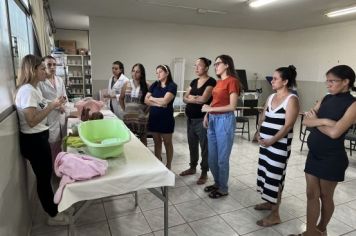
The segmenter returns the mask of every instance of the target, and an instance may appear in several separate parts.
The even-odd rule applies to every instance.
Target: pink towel
[[[74,154],[66,152],[61,152],[57,155],[54,166],[55,172],[58,177],[62,177],[60,183],[59,187],[55,194],[54,198],[54,202],[58,204],[61,199],[63,190],[66,184],[71,183],[82,180],[87,180],[97,176],[101,176],[105,174],[108,167],[107,161],[99,159],[86,155],[78,154]]]

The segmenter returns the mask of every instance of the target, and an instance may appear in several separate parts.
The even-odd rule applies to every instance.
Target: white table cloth
[[[167,188],[162,188],[162,194],[151,188],[173,186],[175,185],[175,175],[162,164],[147,147],[142,144],[136,136],[131,133],[131,139],[129,143],[124,144],[124,151],[119,157],[107,159],[109,166],[107,172],[104,176],[97,177],[89,180],[76,182],[66,185],[63,191],[62,198],[58,206],[58,211],[60,212],[65,210],[75,203],[85,201],[103,198],[133,192],[142,189],[149,189],[164,202],[165,227],[164,234],[168,236],[168,201]],[[105,119],[112,118],[117,119],[115,115],[109,110],[102,110]],[[77,118],[71,118],[67,120],[69,129],[72,125],[81,121]],[[77,153],[81,151],[88,153],[85,148],[74,149],[68,147],[67,152]],[[74,223],[74,219],[70,226],[70,234],[74,235],[72,228]],[[79,217],[74,215],[75,218]]]

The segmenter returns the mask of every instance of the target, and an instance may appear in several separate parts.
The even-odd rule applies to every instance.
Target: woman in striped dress
[[[271,210],[270,214],[264,218],[256,222],[260,226],[264,227],[273,225],[281,222],[279,214],[279,207],[281,200],[281,194],[283,189],[288,159],[291,151],[291,145],[293,134],[293,127],[298,116],[299,112],[299,104],[298,97],[291,93],[290,88],[296,86],[296,67],[292,66],[278,68],[274,73],[272,81],[272,89],[276,92],[269,97],[266,103],[263,114],[259,122],[260,126],[258,141],[260,146],[260,150],[257,183],[257,191],[261,193],[261,198],[267,202],[255,206],[255,210]]]

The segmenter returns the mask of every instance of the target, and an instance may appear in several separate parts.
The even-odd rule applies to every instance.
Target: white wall
[[[54,37],[55,40],[76,40],[76,45],[77,49],[80,48],[82,48],[89,49],[89,45],[88,41],[89,39],[89,35],[88,31],[84,30],[77,30],[57,29],[55,34]]]
[[[303,110],[308,109],[314,104],[316,100],[320,100],[327,92],[325,82],[325,73],[332,67],[339,64],[347,64],[356,70],[356,21],[350,21],[350,22],[335,24],[324,26],[298,30],[287,32],[285,38],[285,47],[284,51],[288,53],[298,71],[298,84],[300,97]]]
[[[30,211],[31,205],[29,200],[32,195],[33,178],[29,178],[26,169],[25,160],[20,155],[19,149],[17,117],[16,112],[14,112],[0,123],[0,140],[1,160],[0,183],[0,235],[27,235],[30,228],[31,222]]]
[[[128,77],[132,65],[140,61],[146,68],[147,78],[152,81],[155,77],[154,70],[157,65],[163,63],[170,64],[174,57],[186,57],[186,71],[185,75],[186,87],[195,76],[191,66],[197,57],[204,56],[214,60],[217,55],[224,53],[231,55],[237,68],[247,70],[247,76],[249,80],[253,80],[253,73],[257,73],[259,80],[256,87],[264,87],[264,95],[262,101],[271,91],[264,79],[266,75],[271,75],[277,67],[295,64],[298,74],[298,85],[303,110],[310,108],[315,101],[325,94],[324,75],[329,68],[340,63],[348,64],[356,70],[356,21],[285,32],[260,31],[250,30],[183,25],[136,21],[121,19],[97,17],[90,17],[90,37],[92,53],[92,66],[94,93],[107,86],[107,80],[111,73],[111,63],[115,60],[120,60],[124,63],[126,73]],[[254,88],[254,81],[249,81],[249,86]],[[212,67],[209,74],[214,75]]]
[[[189,85],[189,81],[195,78],[193,67],[196,58],[204,56],[214,60],[216,56],[225,53],[231,55],[235,62],[235,66],[240,69],[246,69],[249,78],[252,78],[252,73],[258,73],[259,77],[263,79],[267,75],[271,75],[274,69],[284,62],[284,55],[280,50],[276,50],[283,41],[281,38],[282,33],[274,32],[205,27],[200,26],[182,25],[136,21],[110,18],[96,17],[90,17],[90,36],[92,55],[92,74],[94,82],[94,91],[98,91],[102,86],[106,86],[108,78],[111,74],[111,63],[116,60],[124,62],[126,75],[130,76],[131,66],[140,61],[145,67],[148,80],[155,80],[155,69],[157,65],[164,63],[170,65],[174,57],[184,57],[186,60],[186,69],[185,78],[187,87]],[[214,76],[213,68],[210,67],[210,74]]]
[[[338,64],[346,64],[356,69],[356,21],[350,21],[352,22],[341,23],[324,26],[292,31],[286,33],[285,41],[286,45],[286,50],[299,70],[299,80],[316,81],[321,82],[325,81],[325,74],[328,69]]]

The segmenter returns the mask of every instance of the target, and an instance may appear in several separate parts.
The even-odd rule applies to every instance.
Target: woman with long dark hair
[[[174,130],[175,122],[173,114],[173,104],[177,91],[177,85],[174,83],[170,69],[167,65],[160,65],[156,67],[156,73],[158,80],[151,85],[147,94],[146,93],[145,102],[150,108],[148,123],[148,131],[152,133],[154,141],[154,151],[157,158],[162,161],[162,141],[164,144],[166,152],[167,162],[166,167],[171,170],[171,165],[173,157],[173,150],[172,137]]]
[[[305,174],[307,186],[307,222],[306,231],[298,235],[311,236],[326,235],[327,226],[334,212],[334,203],[333,198],[335,189],[338,183],[344,181],[345,173],[349,163],[344,144],[345,136],[349,129],[356,121],[356,99],[350,94],[350,90],[354,87],[355,77],[355,73],[353,69],[346,65],[339,65],[330,69],[326,74],[326,84],[329,93],[308,112],[305,114],[305,118],[303,124],[312,129],[307,140],[309,151],[305,166]]]
[[[147,132],[148,108],[144,101],[146,95],[148,91],[148,83],[146,82],[146,78],[145,69],[143,65],[138,63],[133,66],[131,71],[132,77],[129,81],[125,83],[120,94],[120,105],[123,111],[123,120],[124,122],[132,132],[140,138],[141,142],[147,145]]]
[[[208,129],[207,133],[208,141],[208,159],[209,167],[214,178],[214,184],[204,188],[204,192],[209,192],[209,198],[218,198],[229,195],[228,194],[229,162],[231,152],[235,134],[234,134],[236,123],[234,112],[236,109],[240,89],[235,70],[233,59],[227,55],[221,55],[216,58],[214,65],[216,74],[220,78],[212,91],[213,99],[210,105],[203,105],[202,112],[206,112],[204,119],[204,126]]]
[[[122,118],[122,110],[119,104],[119,100],[120,94],[122,90],[123,85],[130,80],[125,76],[124,71],[124,66],[122,62],[118,61],[114,61],[112,64],[112,75],[109,80],[107,92],[108,93],[104,95],[104,98],[109,98],[108,105],[110,109],[117,117]]]

